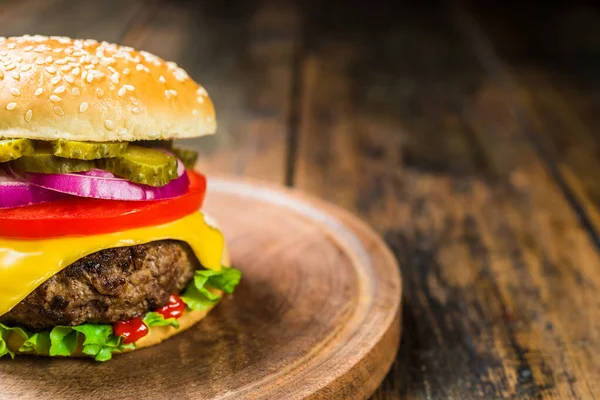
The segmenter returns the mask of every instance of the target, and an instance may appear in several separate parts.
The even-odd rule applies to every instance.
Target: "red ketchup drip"
[[[128,344],[133,343],[139,340],[148,334],[148,327],[144,323],[141,317],[138,317],[133,319],[126,321],[117,322],[114,326],[114,333],[116,336],[120,336],[124,338],[123,341],[124,344]]]
[[[185,303],[182,300],[178,295],[174,294],[170,296],[167,305],[156,310],[156,312],[160,313],[166,319],[173,318],[177,318],[181,317],[186,307]]]
[[[130,320],[117,322],[114,326],[114,334],[117,336],[123,337],[123,343],[126,344],[134,343],[147,335],[149,330],[140,316]],[[156,312],[160,313],[165,319],[181,317],[186,307],[186,305],[178,295],[174,294],[169,297],[168,304],[156,310]]]

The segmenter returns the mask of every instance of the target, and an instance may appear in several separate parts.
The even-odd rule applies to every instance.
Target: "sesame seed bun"
[[[152,54],[127,47],[93,40],[78,40],[62,37],[23,36],[7,38],[0,37],[0,138],[26,138],[44,140],[65,139],[83,141],[115,141],[160,140],[195,137],[215,133],[216,127],[214,107],[205,90],[190,78],[183,69]]]

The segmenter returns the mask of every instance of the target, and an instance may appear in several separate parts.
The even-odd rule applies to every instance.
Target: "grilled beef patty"
[[[187,243],[169,240],[163,240],[137,246],[106,249],[82,258],[46,281],[10,311],[0,317],[0,322],[10,326],[21,326],[40,330],[49,329],[58,325],[79,325],[85,323],[112,324],[116,322],[134,318],[166,304],[170,295],[184,289],[191,280],[195,270],[200,269],[200,264]]]

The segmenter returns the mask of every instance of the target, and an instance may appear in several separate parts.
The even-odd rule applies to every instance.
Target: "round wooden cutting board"
[[[117,356],[107,363],[73,359],[22,357],[0,360],[0,399],[58,398],[63,399],[269,399],[360,399],[368,397],[381,382],[395,357],[399,341],[401,284],[398,267],[393,256],[376,234],[350,214],[330,205],[282,188],[240,181],[212,179],[209,183],[209,192],[205,211],[218,221],[228,240],[234,266],[243,271],[243,280],[233,296],[227,298],[198,325],[157,346]]]

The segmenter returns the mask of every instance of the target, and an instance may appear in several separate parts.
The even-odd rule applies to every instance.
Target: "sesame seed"
[[[73,88],[72,89],[72,94],[76,96],[79,96],[80,95],[80,91],[79,88],[75,87]]]
[[[168,100],[169,98],[170,100],[171,94],[170,90],[165,90],[164,93]]]
[[[55,53],[59,53],[63,51],[63,49],[61,48],[57,48],[53,49],[54,54]]]
[[[36,90],[34,94],[36,96],[40,96],[44,91],[44,89],[43,88],[40,88],[36,89]]]
[[[135,105],[139,105],[139,101],[135,98],[134,97],[130,97],[129,99],[131,103]]]
[[[139,114],[141,113],[141,109],[138,107],[133,107],[131,111],[135,114]]]
[[[52,63],[53,61],[53,57],[51,56],[47,56],[45,60],[46,63]]]
[[[136,66],[136,70],[140,71],[143,70],[143,66],[141,64],[137,64]]]
[[[111,82],[115,84],[116,86],[119,82],[119,74],[118,72],[114,72],[110,77]]]
[[[11,42],[8,46],[9,50],[10,48],[11,50],[16,48],[16,44],[12,43]]]
[[[33,50],[34,47],[30,45],[31,46],[26,46],[24,49],[25,52],[29,52]]]
[[[60,76],[56,76],[51,79],[51,83],[52,85],[56,85],[61,81],[61,77]]]
[[[192,114],[196,116],[199,115],[199,111],[195,109],[194,109],[192,113],[194,113]]]
[[[198,94],[200,96],[207,96],[208,94],[206,90],[202,87],[199,87],[199,89],[197,89],[196,94]]]
[[[130,74],[130,70],[129,68],[125,68],[122,72],[123,75],[128,75]]]
[[[197,101],[200,103],[203,103],[204,101],[204,97],[197,97]]]
[[[128,129],[124,128],[120,128],[118,131],[119,134],[124,135],[128,133]]]
[[[89,84],[90,83],[94,80],[94,75],[90,73],[89,72],[86,78],[86,80]]]
[[[166,78],[165,80],[164,76],[161,75],[159,78],[159,80],[161,83],[165,83],[166,82]]]
[[[31,64],[23,64],[22,66],[21,64],[20,70],[23,72],[25,72],[31,69]]]
[[[20,80],[21,77],[19,72],[13,72],[12,75],[13,79],[18,80]]]
[[[124,96],[126,93],[126,89],[123,87],[121,87],[118,91],[118,96]]]
[[[65,114],[64,110],[58,106],[54,106],[53,109],[54,113],[60,116],[64,116]]]
[[[64,93],[66,89],[65,87],[61,85],[62,86],[58,86],[54,91],[55,94],[59,94]]]
[[[68,60],[65,58],[61,58],[63,59],[59,59],[55,61],[55,64],[59,65],[63,65],[67,64]]]
[[[14,96],[21,96],[21,93],[19,89],[14,87],[13,86],[10,90],[11,94]]]
[[[104,126],[105,124],[106,129],[111,130],[113,130],[115,128],[114,124],[110,119],[109,121],[108,119],[104,121]]]
[[[45,68],[47,72],[49,72],[51,74],[55,74],[57,71],[57,67],[53,65],[49,66]]]
[[[84,70],[81,75],[81,78],[85,80],[86,77],[88,73],[87,70]]]
[[[6,65],[5,63],[5,70],[7,71],[11,71],[11,70],[16,68],[16,65],[11,63],[11,64]]]
[[[6,110],[10,111],[15,109],[17,105],[17,103],[15,102],[11,102],[6,105]]]
[[[66,75],[62,78],[67,82],[72,84],[73,82],[74,84],[74,79],[73,77],[69,75]]]
[[[71,72],[72,75],[77,76],[80,74],[80,69],[79,67],[75,67]]]
[[[87,102],[83,102],[80,104],[79,111],[81,112],[85,112],[88,108],[88,104]]]
[[[58,103],[62,101],[62,98],[58,96],[53,94],[49,98],[50,101],[54,103]]]
[[[188,77],[187,73],[183,70],[184,69],[179,68],[175,71],[174,75],[177,80],[182,82],[186,80]]]
[[[66,72],[67,72],[72,69],[72,66],[70,65],[64,65],[60,67],[61,71]]]
[[[34,63],[38,65],[43,65],[45,63],[43,58],[41,56],[37,56],[34,62]]]
[[[97,88],[96,90],[96,94],[100,99],[104,94],[104,93],[103,89],[99,88]]]
[[[26,122],[30,122],[32,118],[33,114],[32,110],[30,108],[25,114],[24,118]]]
[[[170,92],[172,96],[177,96],[178,94],[176,90],[171,89]]]

